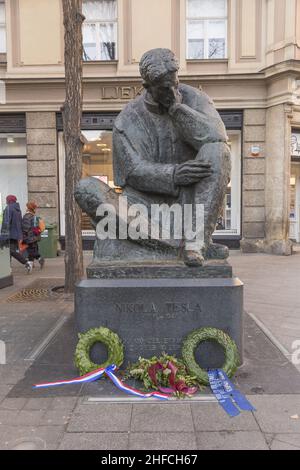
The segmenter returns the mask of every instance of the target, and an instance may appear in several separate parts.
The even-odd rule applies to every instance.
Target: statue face
[[[178,95],[178,84],[179,86],[178,72],[170,72],[163,76],[158,83],[154,84],[149,84],[148,90],[151,94],[154,101],[161,104],[168,109],[176,100],[176,96]]]

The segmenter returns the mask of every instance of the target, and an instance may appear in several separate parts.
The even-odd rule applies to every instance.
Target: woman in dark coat
[[[27,202],[27,211],[23,218],[22,222],[23,240],[28,246],[27,250],[29,261],[32,265],[36,258],[39,262],[41,269],[43,268],[45,262],[44,258],[40,255],[39,251],[38,242],[41,238],[39,227],[38,227],[36,214],[37,204],[33,201]]]
[[[18,202],[16,196],[12,195],[8,195],[6,198],[7,205],[4,211],[3,215],[3,219],[1,231],[2,237],[6,236],[9,241],[10,245],[10,256],[14,258],[22,264],[24,265],[29,274],[32,270],[32,265],[19,251],[19,242],[23,241],[22,224],[22,216],[20,207]]]

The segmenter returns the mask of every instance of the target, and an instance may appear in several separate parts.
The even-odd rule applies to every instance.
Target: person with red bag
[[[41,233],[44,229],[45,225],[42,219],[36,215],[37,204],[33,201],[29,201],[26,206],[27,206],[27,211],[23,217],[22,223],[23,237],[23,242],[28,245],[27,250],[29,262],[33,264],[33,263],[36,258],[39,262],[41,270],[44,267],[45,259],[40,255],[39,250],[38,243],[41,239]]]
[[[18,261],[25,266],[27,272],[30,274],[32,270],[32,265],[23,254],[20,248],[23,239],[22,226],[22,215],[21,210],[19,204],[15,195],[8,195],[6,198],[6,207],[3,213],[3,220],[1,230],[1,238],[2,240],[6,239],[9,243],[10,251],[10,256],[14,258]]]

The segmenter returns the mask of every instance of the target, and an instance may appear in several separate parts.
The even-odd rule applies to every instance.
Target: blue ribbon
[[[240,412],[239,408],[244,411],[256,411],[254,407],[251,404],[241,392],[235,388],[234,384],[230,381],[227,375],[223,370],[218,369],[208,370],[208,375],[211,389],[218,401],[220,405],[229,416],[233,417],[238,416]]]
[[[235,388],[234,384],[232,383],[227,375],[224,371],[220,370],[219,371],[219,375],[223,382],[224,386],[224,387],[232,397],[234,401],[238,406],[241,410],[246,411],[256,411],[256,410],[253,406],[241,392]]]

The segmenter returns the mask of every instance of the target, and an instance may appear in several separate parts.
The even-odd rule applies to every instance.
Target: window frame
[[[1,17],[0,20],[0,29],[3,28],[5,37],[5,42],[4,46],[5,46],[3,51],[0,50],[0,54],[6,54],[7,52],[7,30],[6,13],[6,5],[5,0],[0,0],[0,4],[3,4],[4,6],[4,22],[1,21]]]
[[[20,203],[23,214],[26,208],[26,201],[28,201],[28,190],[27,185],[28,179],[27,162],[28,158],[26,148],[27,142],[26,144],[27,135],[25,131],[14,131],[10,132],[5,130],[0,132],[0,139],[6,139],[10,137],[17,138],[21,138],[25,140],[24,145],[23,151],[16,153],[10,154],[4,153],[0,144],[0,163],[5,162],[6,169],[10,162],[20,165],[24,165],[24,169],[25,173],[20,172],[24,178],[24,191],[22,195],[22,193],[18,194],[18,202]],[[2,209],[5,205],[5,201],[3,198],[2,201],[0,200],[0,210],[2,204]],[[1,199],[2,192],[0,186],[0,199]],[[24,160],[26,161],[25,166],[24,164]]]
[[[221,239],[225,239],[228,237],[241,237],[242,202],[242,130],[232,129],[227,129],[227,134],[230,140],[234,140],[231,150],[231,154],[234,155],[234,161],[232,160],[231,176],[230,189],[231,187],[230,196],[231,200],[230,209],[230,216],[232,227],[229,229],[215,230],[212,237],[217,241]]]
[[[58,146],[57,150],[58,154],[58,180],[59,202],[59,237],[64,247],[65,231],[65,147],[63,135],[63,123],[61,114],[57,112],[56,119],[56,125]],[[83,113],[81,123],[81,131],[86,131],[93,130],[98,132],[103,131],[113,131],[114,123],[120,112],[92,112],[90,113]],[[83,246],[93,249],[93,245],[95,238],[95,232],[88,230],[82,230],[82,239],[88,243]]]
[[[93,59],[89,59],[85,58],[86,54],[84,44],[84,36],[82,30],[83,40],[83,63],[100,62],[109,62],[109,63],[118,61],[118,53],[119,49],[118,38],[119,37],[118,32],[118,1],[114,0],[116,5],[116,16],[114,19],[106,20],[99,18],[91,20],[85,19],[83,23],[83,29],[85,24],[90,26],[95,25],[96,35],[96,56],[101,58],[101,48],[100,33],[100,29],[101,25],[114,24],[115,32],[115,42],[116,46],[115,53],[115,59],[103,59],[99,58]]]
[[[15,138],[20,138],[25,139],[24,148],[24,152],[22,153],[18,153],[10,155],[8,154],[3,153],[2,149],[0,144],[0,159],[4,160],[5,159],[15,159],[13,158],[20,159],[27,159],[26,144],[27,135],[26,132],[19,132],[15,131],[11,132],[4,131],[0,131],[0,139],[6,139],[10,137]]]
[[[207,17],[199,16],[188,16],[188,4],[189,0],[186,0],[186,59],[189,61],[221,61],[228,60],[228,15],[229,9],[228,0],[225,0],[225,16],[211,16]],[[208,25],[209,21],[217,21],[220,20],[224,21],[225,25],[225,36],[224,57],[220,58],[209,57],[209,48]],[[203,21],[203,38],[198,37],[198,41],[199,40],[203,39],[204,45],[203,47],[204,51],[204,58],[189,58],[189,44],[188,29],[190,21]]]

